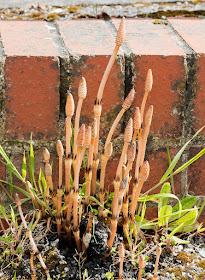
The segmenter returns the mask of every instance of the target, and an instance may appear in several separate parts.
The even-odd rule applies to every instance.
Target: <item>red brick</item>
[[[158,184],[162,177],[166,171],[169,165],[168,164],[168,160],[167,151],[163,149],[159,149],[161,150],[154,151],[150,153],[147,153],[145,160],[149,160],[148,161],[150,165],[150,173],[148,179],[145,183],[143,187],[142,192],[146,192],[157,184]],[[180,194],[181,192],[181,188],[180,175],[177,174],[177,175],[173,177],[174,186],[176,194]],[[172,161],[174,157],[178,151],[178,149],[176,149],[170,148],[170,156]],[[151,192],[150,194],[157,193],[159,193],[161,189],[162,185],[160,185],[160,186]],[[181,166],[181,161],[180,161],[177,166],[177,167]]]
[[[1,180],[5,180],[6,167],[5,164],[4,165],[2,161],[4,161],[2,157],[0,157],[0,178]]]
[[[205,196],[205,157],[204,155],[196,161],[191,165],[188,168],[188,177],[189,191],[190,194],[200,196]],[[205,147],[200,147],[202,148],[191,148],[189,158],[191,158],[193,157]]]
[[[151,127],[151,131],[154,136],[171,137],[181,136],[182,124],[180,118],[180,113],[181,101],[180,96],[185,87],[185,73],[184,58],[185,54],[170,33],[166,25],[159,25],[153,24],[154,20],[148,19],[128,19],[126,22],[126,27],[127,33],[126,40],[133,53],[134,67],[134,72],[136,76],[135,82],[134,84],[137,94],[134,105],[137,106],[141,106],[142,98],[144,94],[145,79],[149,68],[151,68],[153,73],[153,88],[147,100],[147,109],[150,104],[154,105],[154,110],[153,123]],[[119,20],[114,20],[114,25],[119,26]]]
[[[83,101],[82,116],[81,120],[87,124],[92,121],[93,113],[93,108],[94,102],[97,96],[98,89],[104,72],[115,45],[115,39],[112,35],[105,22],[101,20],[76,20],[74,21],[60,21],[59,23],[60,31],[64,39],[65,44],[71,56],[70,64],[71,68],[70,70],[71,76],[71,91],[74,96],[75,101],[77,102],[77,92],[79,81],[82,76],[86,77],[88,91],[87,98]],[[101,121],[103,130],[107,133],[114,117],[120,109],[123,101],[124,81],[124,75],[122,71],[119,57],[123,54],[120,50],[120,55],[114,64],[105,88],[102,103],[102,117]]]
[[[194,126],[197,131],[200,128],[204,125],[205,113],[205,82],[204,78],[205,74],[205,32],[204,34],[205,26],[205,20],[193,18],[189,19],[182,19],[170,18],[169,20],[175,29],[180,35],[187,43],[196,53],[198,58],[197,65],[197,90],[195,99],[194,114]],[[205,134],[205,131],[202,131],[202,134]]]
[[[6,101],[5,105],[6,109],[6,138],[21,139],[28,140],[32,131],[34,139],[55,139],[58,133],[58,118],[59,96],[58,92],[59,80],[59,64],[57,56],[58,54],[55,48],[48,29],[47,23],[43,22],[35,22],[27,21],[23,22],[17,21],[0,21],[1,34],[6,57],[5,65]]]

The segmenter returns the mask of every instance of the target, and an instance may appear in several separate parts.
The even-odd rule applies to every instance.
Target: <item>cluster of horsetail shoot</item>
[[[135,236],[135,217],[138,205],[138,201],[143,185],[148,178],[150,169],[148,161],[144,161],[147,141],[152,120],[153,106],[146,108],[146,104],[147,98],[152,88],[153,79],[151,70],[149,68],[146,79],[144,96],[141,107],[136,107],[132,118],[129,119],[124,132],[124,142],[120,157],[113,182],[114,186],[114,195],[111,207],[108,212],[105,206],[107,189],[105,185],[106,172],[107,164],[111,157],[113,150],[112,137],[117,126],[125,113],[131,106],[136,95],[134,88],[129,92],[122,105],[121,109],[113,123],[107,136],[102,154],[99,156],[99,146],[100,124],[101,114],[103,110],[102,105],[102,101],[104,90],[109,74],[116,59],[119,48],[124,43],[125,37],[125,19],[122,18],[115,41],[115,47],[101,81],[94,106],[94,114],[92,123],[87,127],[83,123],[80,127],[80,117],[84,99],[89,97],[89,92],[87,93],[86,81],[84,77],[81,78],[78,89],[78,102],[75,106],[72,94],[68,92],[65,108],[66,117],[65,122],[65,148],[59,139],[56,146],[59,163],[58,186],[54,185],[52,170],[56,167],[51,164],[50,152],[45,148],[43,152],[45,167],[44,172],[47,185],[46,194],[46,203],[48,208],[54,213],[58,237],[60,238],[62,234],[66,235],[68,240],[75,240],[77,250],[85,256],[91,239],[92,226],[95,216],[91,208],[93,207],[98,210],[98,219],[102,221],[106,218],[110,233],[108,239],[106,257],[110,256],[109,255],[115,239],[119,218],[122,217],[124,240],[119,246],[120,270],[118,279],[122,279],[123,263],[125,252],[130,247],[126,237],[130,234],[130,228],[133,227],[133,236]],[[31,233],[28,229],[27,225],[22,213],[20,200],[16,196],[16,201],[22,221],[29,237],[32,249],[31,259],[32,279],[35,279],[35,274],[33,266],[33,255],[36,254],[41,264],[44,269],[48,279],[50,279],[49,273],[33,241]],[[42,217],[46,218],[49,212],[44,205],[40,205],[30,190],[32,202],[35,208],[41,210]],[[79,180],[84,169],[85,187],[85,195],[82,197],[79,192]],[[80,224],[83,215],[87,217],[87,226],[85,232],[80,233]],[[139,260],[139,279],[141,279],[141,272],[144,267],[144,260],[142,255]],[[100,178],[98,181],[97,172],[100,165]],[[131,181],[131,172],[133,168],[134,180]],[[83,159],[87,168],[82,168]],[[98,204],[93,205],[93,197]],[[30,187],[28,181],[27,183],[27,191]],[[74,112],[75,114],[75,119],[73,122]]]

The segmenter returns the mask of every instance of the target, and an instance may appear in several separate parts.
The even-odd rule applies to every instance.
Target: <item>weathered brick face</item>
[[[47,140],[56,139],[58,134],[58,116],[59,96],[58,92],[59,76],[59,70],[58,59],[53,57],[7,57],[5,63],[6,101],[5,105],[6,109],[6,136],[5,134],[6,139],[30,140],[29,139],[32,132],[33,139],[42,139]]]
[[[36,177],[40,167],[43,168],[42,159],[42,153],[44,145],[51,151],[54,164],[53,180],[56,188],[58,184],[58,164],[57,155],[54,151],[57,139],[64,134],[64,111],[67,89],[73,94],[76,108],[78,97],[78,86],[81,76],[86,77],[88,93],[83,103],[82,114],[80,122],[89,125],[93,119],[93,107],[102,77],[115,45],[115,36],[120,20],[118,19],[108,22],[101,20],[83,20],[67,20],[57,22],[58,28],[55,24],[42,21],[0,21],[0,28],[2,47],[0,43],[0,69],[2,85],[0,86],[1,102],[1,127],[0,136],[3,141],[2,145],[12,156],[18,170],[21,171],[22,163],[22,153],[24,149],[28,150],[31,132],[35,141],[36,165]],[[204,125],[205,113],[205,43],[205,37],[204,33],[205,21],[197,19],[169,19],[170,25],[160,24],[155,25],[153,19],[126,19],[126,26],[127,31],[126,43],[121,47],[105,87],[102,103],[102,109],[100,139],[100,149],[103,150],[103,144],[111,126],[129,90],[134,86],[137,93],[132,107],[121,120],[114,134],[114,152],[107,166],[105,184],[106,190],[113,190],[113,183],[123,144],[123,133],[128,117],[133,116],[136,105],[140,107],[144,93],[145,80],[148,69],[152,69],[154,82],[152,90],[149,94],[145,111],[151,103],[154,107],[153,119],[145,158],[150,164],[150,175],[142,190],[143,193],[158,183],[168,166],[168,158],[165,146],[169,146],[172,159],[183,144],[192,136],[195,131]],[[174,183],[176,194],[181,194],[188,185],[190,194],[205,196],[204,183],[204,157],[203,157],[181,174],[174,177]],[[185,157],[179,162],[179,166],[205,146],[205,129],[201,134],[185,151]],[[156,208],[148,208],[147,215],[151,219],[153,212],[156,216]],[[5,178],[5,165],[0,165],[0,177]],[[135,163],[131,174],[134,178]],[[85,179],[82,170],[81,183]],[[4,81],[6,86],[4,94]],[[19,186],[20,183],[14,180]]]

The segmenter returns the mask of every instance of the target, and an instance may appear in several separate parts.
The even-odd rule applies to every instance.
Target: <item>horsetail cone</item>
[[[94,139],[96,138],[97,134],[97,120],[95,117],[92,124],[91,133],[91,138]]]
[[[79,130],[77,138],[77,145],[78,147],[82,147],[84,143],[85,137],[85,124],[82,124]]]
[[[52,169],[50,164],[46,163],[45,166],[45,175],[48,176],[52,176]]]
[[[145,124],[146,126],[150,126],[151,124],[153,113],[153,105],[151,105],[146,113],[145,118]]]
[[[149,68],[147,75],[145,83],[145,92],[150,92],[152,90],[153,80],[152,70],[150,69]]]
[[[80,99],[84,99],[86,97],[87,93],[87,88],[86,81],[84,77],[82,77],[79,84],[78,91],[78,95]]]
[[[61,141],[59,140],[58,139],[56,146],[57,153],[59,157],[62,157],[64,154],[64,149]]]
[[[113,150],[112,144],[110,141],[109,143],[106,147],[105,145],[104,154],[104,155],[109,158],[112,154]]]
[[[141,127],[141,116],[139,107],[136,107],[134,115],[133,123],[133,127],[134,129],[138,129],[138,131]]]
[[[150,167],[148,161],[145,161],[141,167],[140,166],[139,177],[139,181],[145,182],[148,178],[150,170]]]
[[[129,120],[124,133],[124,141],[127,142],[131,142],[132,138],[133,128],[133,121],[131,117],[130,120]]]
[[[121,20],[120,24],[116,38],[116,42],[115,40],[117,46],[120,46],[124,43],[125,39],[126,32],[125,29],[125,19],[124,16]]]
[[[130,162],[133,162],[135,158],[136,152],[136,143],[134,142],[132,143],[128,146],[127,156],[127,160]]]
[[[125,110],[128,110],[132,104],[133,100],[134,100],[135,92],[134,87],[129,93],[127,97],[125,99],[122,106]]]
[[[71,93],[70,94],[69,92],[67,97],[65,109],[66,114],[67,118],[68,116],[71,117],[73,116],[75,107],[74,105],[74,101],[73,97]]]
[[[47,148],[44,148],[43,153],[43,157],[46,163],[47,162],[48,163],[50,159],[50,154]]]
[[[91,140],[91,126],[88,126],[87,131],[86,129],[84,144],[82,145],[86,148],[89,148]]]

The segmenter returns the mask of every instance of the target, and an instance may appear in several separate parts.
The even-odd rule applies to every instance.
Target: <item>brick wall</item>
[[[54,163],[56,160],[55,144],[57,139],[65,140],[64,135],[64,109],[67,90],[71,91],[77,101],[77,89],[79,80],[82,75],[87,79],[88,95],[84,103],[81,122],[88,124],[92,121],[93,113],[93,106],[99,84],[106,66],[115,44],[116,31],[120,20],[107,21],[82,19],[82,20],[68,20],[51,23],[43,21],[0,21],[0,77],[1,123],[0,139],[2,145],[20,169],[22,152],[29,149],[29,143],[30,133],[33,132],[34,145],[37,161],[36,171],[39,168],[42,150],[45,145],[51,152]],[[166,146],[169,146],[172,158],[184,143],[204,124],[205,114],[205,19],[181,19],[171,18],[159,24],[153,19],[126,19],[127,34],[125,43],[120,50],[105,89],[103,100],[101,139],[102,144],[113,120],[121,108],[121,104],[133,85],[137,92],[133,107],[140,106],[143,95],[145,78],[148,69],[152,68],[154,81],[153,89],[146,104],[154,104],[154,113],[146,157],[149,161],[151,166],[150,178],[145,186],[144,191],[158,182],[168,166]],[[174,179],[176,194],[183,193],[189,183],[190,193],[200,196],[205,196],[205,158],[203,157],[191,167]],[[108,164],[107,187],[111,188],[122,143],[121,133],[129,116],[133,114],[132,108],[124,117],[117,129],[115,140],[114,154]],[[205,130],[189,147],[182,158],[180,164],[184,163],[187,159],[196,154],[205,145]],[[5,177],[5,168],[0,167],[1,177]]]

